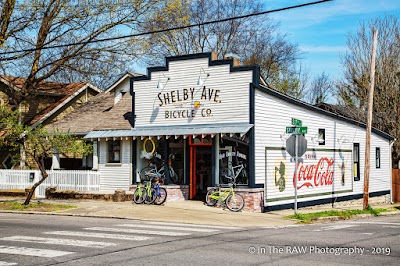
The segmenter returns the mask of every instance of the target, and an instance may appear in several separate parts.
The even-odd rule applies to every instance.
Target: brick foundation
[[[243,196],[245,203],[245,205],[243,211],[251,212],[260,213],[264,211],[264,189],[262,188],[235,188],[235,193],[237,193]],[[227,189],[229,188],[222,188],[222,190]],[[210,189],[211,187],[207,188]]]
[[[133,197],[133,192],[125,192],[125,190],[117,190],[113,193],[95,192],[89,192],[69,190],[58,190],[54,187],[47,187],[46,190],[46,199],[62,199],[91,200],[114,201],[116,202],[121,201],[132,201]]]

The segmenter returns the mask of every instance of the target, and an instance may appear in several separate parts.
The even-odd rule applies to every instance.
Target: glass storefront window
[[[237,185],[248,185],[248,169],[249,147],[249,141],[247,135],[240,137],[235,135],[233,136],[225,136],[220,139],[219,160],[219,180],[220,184],[227,184],[233,181],[234,178]]]
[[[147,138],[138,142],[138,152],[140,155],[137,162],[137,170],[139,174],[143,169],[147,167],[151,167],[156,168],[159,173],[164,173],[164,163],[167,163],[168,167],[169,180],[171,184],[182,184],[184,175],[184,142],[183,138],[175,139],[171,138],[167,140],[163,139],[158,140]],[[165,141],[168,141],[168,158],[165,159],[165,154],[164,149],[165,145]]]
[[[184,152],[185,144],[184,146],[185,141],[181,138],[177,138],[179,139],[171,139],[169,142],[169,155],[168,162],[170,178],[170,182],[174,184],[183,184],[184,180],[184,163],[185,159]]]

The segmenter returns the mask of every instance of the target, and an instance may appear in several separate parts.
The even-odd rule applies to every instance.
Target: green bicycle
[[[234,188],[236,185],[233,181],[230,185],[228,190],[222,190],[220,185],[218,188],[213,188],[208,190],[206,196],[206,204],[209,206],[215,206],[217,202],[224,202],[226,207],[230,210],[236,212],[241,211],[244,207],[244,200],[243,196],[237,193],[235,193]]]
[[[138,184],[138,185],[133,195],[133,201],[137,204],[145,203],[148,204],[152,204],[156,199],[156,193],[151,190],[155,190],[152,186],[152,182],[150,181],[143,181]]]

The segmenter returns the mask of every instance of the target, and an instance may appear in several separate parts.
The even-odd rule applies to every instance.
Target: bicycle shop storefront
[[[136,168],[135,170],[138,174],[135,181],[138,182],[145,178],[144,173],[149,166],[154,168],[155,171],[165,178],[165,184],[172,188],[174,184],[184,190],[187,186],[187,198],[194,199],[203,200],[208,187],[219,185],[227,185],[234,180],[238,186],[247,187],[249,183],[248,174],[249,142],[249,137],[248,133],[252,126],[247,124],[225,125],[221,125],[215,126],[205,126],[199,127],[185,126],[170,128],[137,128],[132,130],[133,135],[141,135],[135,139],[136,153]],[[189,134],[196,131],[199,134]],[[155,135],[158,131],[161,135]],[[230,133],[219,133],[222,131]]]
[[[166,67],[149,68],[147,76],[131,77],[132,111],[132,129],[130,135],[135,138],[134,143],[135,151],[133,161],[133,167],[137,177],[132,181],[139,182],[141,170],[150,164],[155,166],[158,172],[163,172],[166,178],[165,182],[170,186],[174,184],[183,188],[188,186],[187,199],[204,199],[208,187],[224,184],[235,181],[239,187],[249,187],[253,181],[249,178],[252,170],[251,151],[251,137],[253,133],[253,125],[250,119],[250,91],[249,87],[253,80],[254,67],[238,67],[233,65],[233,60],[216,60],[215,54],[199,54],[166,58]]]

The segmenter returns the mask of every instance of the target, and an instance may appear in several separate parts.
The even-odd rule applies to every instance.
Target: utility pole
[[[377,30],[373,30],[373,39],[372,56],[371,61],[370,78],[370,82],[368,102],[367,126],[366,131],[366,137],[365,156],[364,179],[363,207],[364,210],[368,208],[369,192],[369,186],[370,164],[370,144],[371,134],[372,122],[373,100],[374,91],[375,69],[376,51],[378,32]]]

